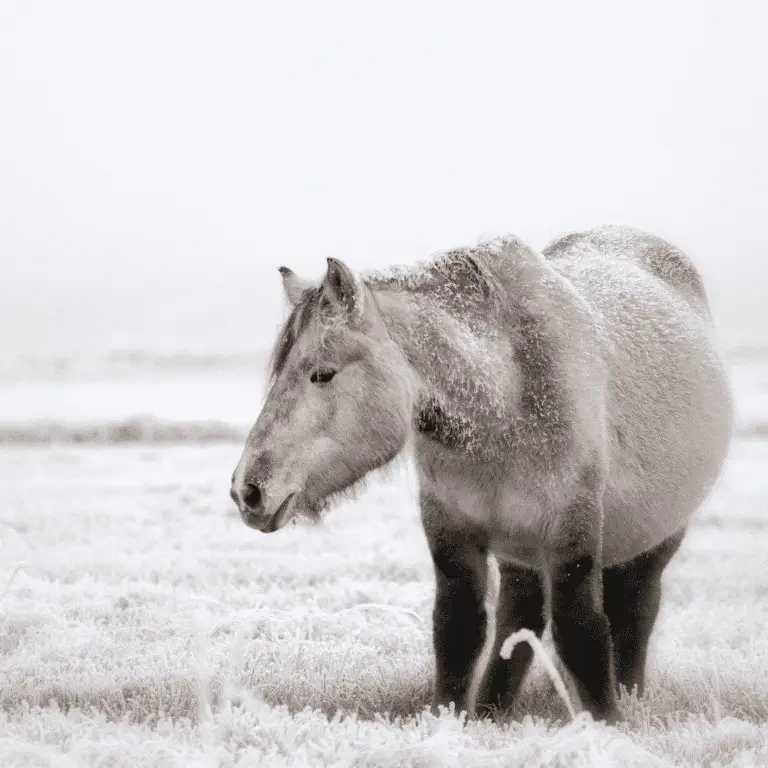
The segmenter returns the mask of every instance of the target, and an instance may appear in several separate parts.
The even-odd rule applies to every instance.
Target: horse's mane
[[[436,254],[431,260],[422,262],[412,266],[396,266],[366,275],[365,283],[373,289],[401,290],[417,294],[433,294],[436,298],[451,299],[481,298],[486,301],[496,297],[500,289],[498,282],[488,266],[489,257],[501,243],[496,241],[487,241],[470,248],[454,249]]]

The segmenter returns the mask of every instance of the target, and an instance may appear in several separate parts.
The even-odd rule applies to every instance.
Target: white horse
[[[509,661],[499,658],[500,645],[511,632],[526,627],[540,635],[550,614],[558,654],[575,679],[584,704],[597,718],[617,718],[617,685],[642,689],[647,645],[659,607],[661,574],[683,538],[689,520],[712,487],[726,455],[732,425],[730,396],[701,279],[687,256],[664,240],[635,230],[610,227],[564,236],[538,254],[512,236],[441,254],[431,263],[361,278],[332,258],[321,286],[309,285],[282,267],[284,288],[294,309],[276,341],[269,394],[233,476],[232,495],[247,525],[265,532],[278,530],[294,513],[312,513],[413,444],[419,476],[422,519],[435,566],[437,591],[434,614],[435,702],[474,712],[509,705],[531,660],[530,648],[518,645]],[[489,605],[489,553],[497,557],[501,579],[496,606]]]

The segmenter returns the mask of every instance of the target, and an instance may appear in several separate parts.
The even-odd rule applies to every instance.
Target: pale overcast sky
[[[632,224],[663,234],[692,253],[705,273],[726,342],[768,340],[768,319],[763,309],[768,288],[768,6],[763,2],[495,2],[234,2],[0,1],[0,352],[31,355],[126,346],[262,347],[283,315],[277,265],[317,275],[331,253],[360,268],[415,261],[435,250],[472,241],[482,234],[515,231],[539,248],[561,231],[609,222]]]

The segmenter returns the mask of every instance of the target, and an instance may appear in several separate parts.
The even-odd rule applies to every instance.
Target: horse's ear
[[[287,299],[292,306],[296,306],[299,302],[304,291],[312,287],[312,284],[304,280],[287,267],[283,266],[279,268],[282,277],[283,285]]]
[[[323,285],[323,293],[336,303],[355,314],[362,314],[363,309],[364,295],[362,288],[362,281],[342,262],[334,258],[328,258],[328,269]]]

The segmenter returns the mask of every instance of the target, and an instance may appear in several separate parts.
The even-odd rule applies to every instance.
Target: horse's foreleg
[[[489,710],[493,708],[506,709],[511,705],[533,657],[533,651],[528,643],[517,643],[509,660],[505,660],[500,657],[501,646],[508,636],[523,628],[530,629],[540,638],[545,626],[543,581],[540,573],[505,562],[499,562],[500,584],[496,620],[496,636],[486,676],[478,698],[479,707]]]
[[[600,582],[602,574],[592,555],[584,553],[556,566],[552,575],[552,628],[554,641],[560,657],[575,679],[583,703],[594,717],[612,722],[616,720],[618,715],[613,670],[612,645],[609,622],[602,608]]]
[[[644,687],[644,675],[648,644],[659,609],[661,597],[661,579],[663,571],[679,547],[685,534],[685,529],[664,541],[652,550],[642,554],[627,563],[603,570],[604,608],[610,622],[613,641],[617,685],[623,685],[630,693],[636,686],[638,695],[642,695]]]
[[[485,605],[487,581],[487,552],[481,544],[465,531],[452,530],[448,519],[433,500],[422,499],[422,517],[435,568],[437,590],[433,616],[433,635],[436,667],[434,705],[447,705],[454,701],[456,713],[464,710],[473,716],[475,704],[470,698],[475,672],[485,643],[488,621]]]

